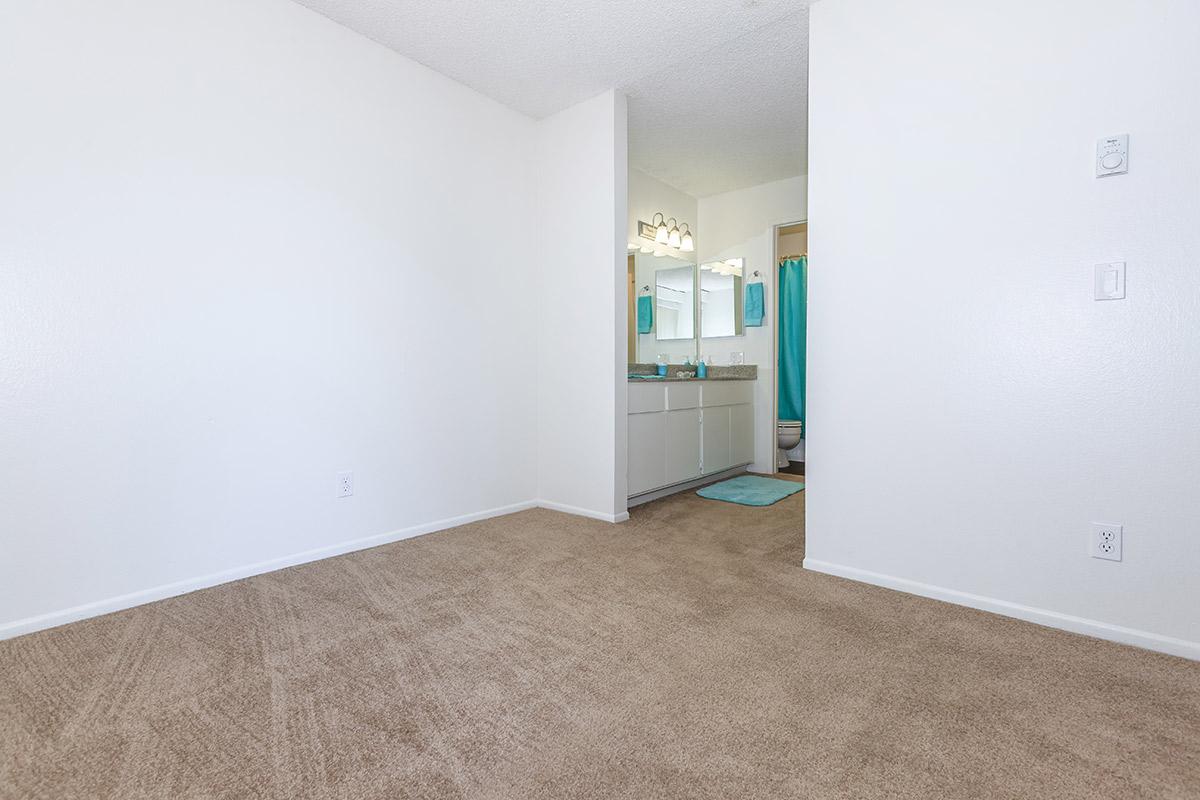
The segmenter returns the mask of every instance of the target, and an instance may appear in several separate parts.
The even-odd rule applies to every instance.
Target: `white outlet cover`
[[[337,497],[347,497],[354,495],[354,475],[352,471],[345,471],[337,473]]]
[[[1089,544],[1089,554],[1094,558],[1116,561],[1122,561],[1122,537],[1123,529],[1121,525],[1109,523],[1092,523]]]

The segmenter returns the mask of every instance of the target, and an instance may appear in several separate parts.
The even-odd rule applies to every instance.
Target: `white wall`
[[[539,279],[527,250],[534,217],[534,122],[286,0],[146,0],[115,3],[5,3],[0,11],[0,107],[4,107],[0,186],[0,636],[356,546],[527,504],[536,497],[536,381],[512,360],[533,352],[538,329],[530,287]],[[355,496],[335,499],[335,472],[355,470]]]
[[[824,0],[812,8],[811,90],[810,363],[807,566],[1200,658],[1200,490],[1200,151],[1197,147],[1200,4],[1167,0],[1023,0],[992,6],[948,0]],[[1119,133],[1131,133],[1130,174],[1096,179],[1093,166],[1096,138]],[[1090,521],[1124,523],[1124,562],[1115,563],[1086,556]],[[1114,260],[1128,261],[1128,299],[1102,302],[1093,300],[1093,264]]]
[[[774,382],[776,365],[776,269],[774,249],[774,226],[806,220],[807,214],[807,184],[805,176],[799,176],[700,199],[698,204],[699,228],[704,236],[697,242],[700,263],[739,257],[746,258],[745,275],[747,282],[763,279],[766,311],[763,327],[745,327],[745,336],[701,340],[701,352],[714,355],[716,364],[727,364],[731,352],[744,352],[745,363],[758,365],[755,407],[755,461],[751,468],[755,472],[775,472],[776,447]],[[756,270],[762,274],[758,279],[751,274]]]
[[[539,500],[542,505],[614,521],[626,517],[627,300],[626,211],[627,176],[625,96],[610,91],[539,122],[538,229],[568,233],[543,239],[539,247],[538,304],[541,328],[537,350],[538,386]]]

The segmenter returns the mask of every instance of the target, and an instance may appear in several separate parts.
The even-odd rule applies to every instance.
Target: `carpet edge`
[[[382,534],[373,535],[202,575],[106,598],[0,624],[0,641],[115,612],[293,566],[317,561],[456,527],[478,521],[539,507],[537,501],[530,500],[415,525]]]
[[[805,558],[801,564],[804,569],[993,613],[1052,628],[1193,660],[1200,661],[1200,643],[1067,614],[1046,609],[1024,605],[862,569],[809,558]]]

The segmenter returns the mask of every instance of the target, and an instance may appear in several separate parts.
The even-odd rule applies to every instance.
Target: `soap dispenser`
[[[696,376],[701,379],[707,378],[707,365],[706,363],[707,359],[703,356],[699,356],[697,359]]]

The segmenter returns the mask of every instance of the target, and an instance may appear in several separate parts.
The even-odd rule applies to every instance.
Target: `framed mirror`
[[[689,265],[655,270],[655,283],[656,339],[662,341],[691,340],[695,335],[695,285],[694,266]]]
[[[694,360],[698,351],[697,280],[697,268],[694,263],[678,256],[648,252],[631,252],[628,257],[629,317],[629,363],[652,364],[661,356],[674,365]]]
[[[701,339],[741,336],[744,332],[743,315],[743,302],[745,258],[733,258],[725,260],[701,263],[699,272]]]

